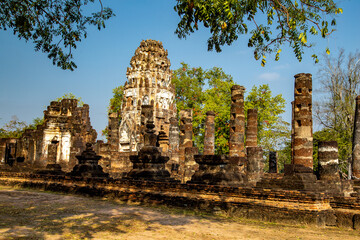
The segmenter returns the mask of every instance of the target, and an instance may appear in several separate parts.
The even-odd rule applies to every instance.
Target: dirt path
[[[343,240],[360,239],[360,231],[332,228],[319,228],[304,226],[294,226],[245,220],[206,216],[193,216],[189,212],[185,214],[175,210],[170,210],[123,204],[116,202],[78,196],[49,193],[15,189],[0,186],[0,239],[132,239],[136,240],[151,239],[313,239],[339,239]]]

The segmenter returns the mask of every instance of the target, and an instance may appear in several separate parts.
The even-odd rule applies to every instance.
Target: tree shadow
[[[54,194],[32,191],[4,190],[0,189],[0,219],[2,219],[0,226],[0,235],[5,239],[19,238],[30,239],[43,239],[57,236],[63,239],[70,238],[77,238],[82,239],[99,237],[99,234],[106,239],[106,235],[113,236],[120,236],[129,232],[140,231],[155,231],[159,229],[159,225],[168,226],[179,226],[191,224],[194,218],[182,215],[170,214],[145,207],[134,206],[93,198],[78,196]]]

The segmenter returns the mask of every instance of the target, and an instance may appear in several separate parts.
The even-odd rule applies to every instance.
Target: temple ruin
[[[58,102],[52,102],[44,113],[44,123],[33,130],[28,128],[20,138],[8,139],[0,139],[0,184],[15,185],[67,192],[83,193],[89,195],[132,201],[204,210],[210,212],[223,211],[231,215],[264,220],[315,224],[321,226],[334,226],[360,229],[360,155],[359,151],[360,127],[360,96],[356,100],[356,110],[353,141],[353,157],[352,162],[353,180],[344,179],[339,173],[338,148],[337,142],[332,141],[320,142],[318,146],[318,172],[314,172],[312,114],[312,74],[301,73],[294,76],[294,100],[292,104],[291,161],[284,165],[284,173],[279,172],[276,152],[269,152],[268,172],[264,171],[266,163],[261,145],[257,137],[258,118],[256,109],[248,109],[245,121],[244,97],[245,87],[234,84],[231,89],[231,101],[229,129],[229,155],[217,154],[215,136],[215,113],[209,110],[206,114],[203,152],[193,143],[193,113],[191,108],[177,112],[175,101],[175,88],[171,81],[170,62],[161,42],[146,39],[136,50],[126,74],[127,78],[121,112],[109,114],[108,133],[107,142],[96,141],[96,131],[90,126],[89,105],[79,107],[76,100],[64,99]]]
[[[27,171],[33,169],[44,169],[48,163],[59,164],[65,171],[69,171],[74,167],[77,162],[75,156],[81,153],[84,149],[87,142],[96,142],[97,134],[95,130],[91,126],[89,114],[89,105],[85,104],[79,108],[77,99],[64,99],[60,101],[53,101],[44,112],[44,122],[35,129],[27,129],[19,139],[1,139],[2,147],[0,151],[1,162],[6,163],[21,171]]]
[[[130,66],[127,70],[127,81],[124,86],[124,95],[122,108],[120,113],[111,113],[109,116],[109,140],[107,144],[99,143],[98,150],[100,154],[104,156],[105,168],[112,173],[125,172],[129,170],[131,165],[130,156],[138,153],[144,145],[143,138],[145,131],[145,126],[150,117],[154,122],[156,135],[162,132],[162,136],[167,139],[171,136],[170,127],[170,118],[176,118],[175,88],[171,81],[170,61],[167,57],[169,53],[163,47],[161,42],[153,40],[147,40],[141,42],[130,62]],[[166,139],[168,147],[175,154],[178,143],[170,142]],[[170,156],[172,161],[176,161],[177,156]],[[168,149],[163,148],[163,153],[167,155]],[[150,112],[144,108],[152,109]]]

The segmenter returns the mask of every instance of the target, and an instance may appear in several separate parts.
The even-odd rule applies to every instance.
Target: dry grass
[[[124,204],[119,202],[85,197],[11,188],[0,186],[0,239],[134,239],[138,240],[147,239],[343,239],[360,239],[360,232],[349,229],[327,228],[316,228],[312,226],[298,226],[230,218],[223,216],[213,216],[201,214],[189,210],[158,207],[148,207]]]

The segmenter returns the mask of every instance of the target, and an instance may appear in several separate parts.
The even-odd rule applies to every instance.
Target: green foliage
[[[108,127],[104,127],[106,128],[102,130],[102,136],[104,136],[107,140],[109,135],[109,131]]]
[[[289,141],[290,135],[289,124],[281,118],[280,114],[285,113],[285,100],[281,94],[277,95],[273,97],[269,85],[265,84],[258,87],[254,86],[253,87],[247,96],[245,100],[245,113],[249,109],[257,109],[258,113],[258,143],[263,149],[267,153],[270,151],[277,151],[283,148],[285,143]]]
[[[203,149],[204,127],[206,112],[211,110],[215,112],[215,136],[216,154],[226,154],[229,150],[228,142],[229,138],[230,106],[231,108],[231,88],[234,82],[231,76],[224,73],[222,69],[215,67],[209,70],[204,70],[201,68],[192,68],[183,62],[181,67],[174,71],[172,80],[176,87],[176,101],[178,111],[189,108],[193,109],[193,118],[194,140],[195,145],[201,150]],[[254,86],[245,101],[245,110],[255,107],[258,111],[258,135],[259,143],[267,152],[282,149],[284,142],[288,140],[290,135],[288,127],[289,124],[282,120],[279,115],[284,112],[285,102],[281,95],[273,97],[268,85],[263,85],[259,87]]]
[[[285,142],[284,143],[282,148],[277,151],[277,160],[278,172],[282,173],[284,169],[284,164],[290,164],[291,162],[291,143],[290,139]]]
[[[224,73],[221,68],[215,67],[211,69],[206,71],[205,78],[208,79],[208,88],[205,92],[204,113],[208,111],[214,111],[216,115],[215,116],[215,138],[216,154],[224,154],[229,152],[229,147],[228,143],[230,132],[230,118],[231,96],[231,88],[234,84],[233,80],[231,76]]]
[[[204,107],[206,104],[205,102],[207,98],[205,91],[205,84],[210,80],[206,77],[210,76],[201,67],[195,68],[190,67],[189,64],[181,63],[181,67],[173,72],[172,82],[175,84],[175,97],[178,113],[180,110],[191,109],[193,110],[193,121],[194,143],[199,149],[203,149],[204,122],[206,117]]]
[[[36,127],[43,124],[44,122],[44,118],[36,117],[38,118],[33,119],[32,123],[31,124],[27,126],[27,128],[34,129],[38,128]]]
[[[12,118],[9,122],[5,124],[3,128],[0,128],[0,138],[16,138],[20,137],[23,132],[27,127],[27,126],[26,122],[22,121],[19,120],[16,116],[12,116]]]
[[[121,114],[120,116],[123,101],[124,93],[124,86],[119,86],[113,89],[113,96],[110,100],[108,108],[108,114],[113,113],[118,113],[119,115],[119,121],[121,121]],[[102,136],[105,136],[107,139],[108,137],[108,132],[109,130],[107,126],[106,128],[102,130]]]
[[[77,66],[72,60],[73,58],[72,50],[76,49],[78,42],[87,37],[86,27],[89,25],[95,25],[98,29],[105,28],[105,21],[114,15],[111,9],[102,6],[101,0],[99,0],[101,7],[101,11],[93,13],[90,15],[84,15],[85,7],[90,3],[94,3],[95,0],[4,0],[0,0],[0,29],[6,30],[11,28],[14,34],[20,39],[31,40],[35,45],[35,50],[44,52],[48,54],[48,58],[53,60],[53,64],[64,69],[74,70]]]
[[[78,107],[82,107],[84,104],[84,103],[81,99],[81,97],[78,97],[76,96],[72,93],[65,93],[62,97],[56,98],[55,101],[59,101],[58,102],[64,99],[74,99],[78,100]]]
[[[208,40],[208,50],[215,50],[220,53],[222,45],[230,45],[238,39],[239,35],[251,33],[248,43],[248,47],[254,48],[254,58],[257,60],[261,59],[262,67],[266,64],[266,55],[276,52],[275,59],[277,62],[281,51],[280,46],[287,43],[292,48],[297,59],[301,62],[304,48],[314,46],[308,40],[309,35],[320,36],[324,38],[334,31],[333,26],[336,26],[335,14],[342,13],[342,9],[337,7],[333,0],[285,0],[186,0],[178,0],[174,9],[180,17],[180,21],[175,32],[179,38],[185,38],[199,28],[198,24],[202,22],[205,28],[209,28],[211,36]],[[317,63],[319,59],[315,54],[312,56]],[[326,17],[331,17],[331,23]]]
[[[124,86],[120,86],[113,89],[113,94],[114,94],[110,101],[108,109],[109,114],[110,113],[119,113],[121,112],[122,102],[123,100]]]
[[[350,136],[345,133],[343,136],[341,133],[337,132],[333,129],[329,129],[325,128],[319,131],[318,131],[313,134],[314,146],[313,152],[314,166],[314,170],[318,170],[318,145],[320,141],[337,141],[338,145],[339,155],[339,167],[341,172],[346,173],[348,172],[348,161],[351,160],[352,148],[352,133]],[[353,128],[349,129],[350,130]]]
[[[25,123],[27,122],[21,121],[15,116],[12,116],[12,118],[9,122],[5,124],[3,128],[0,128],[0,138],[18,138],[22,135],[26,128],[27,129],[36,129],[38,125],[39,125],[43,124],[44,120],[43,118],[34,118],[32,124],[27,125],[29,124]]]

